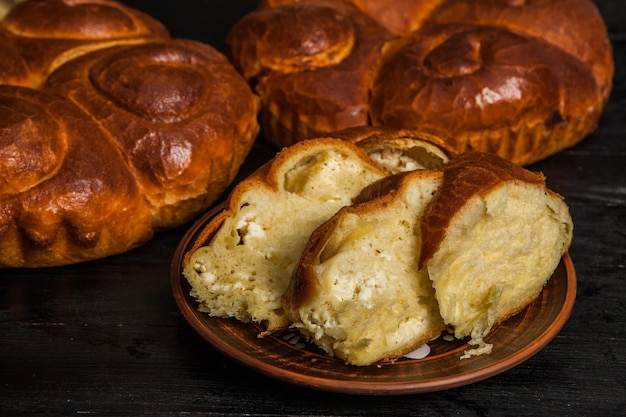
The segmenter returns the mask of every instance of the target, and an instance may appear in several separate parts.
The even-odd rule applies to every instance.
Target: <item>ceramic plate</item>
[[[374,365],[362,367],[351,366],[336,358],[329,357],[312,345],[301,343],[295,334],[286,333],[257,338],[263,328],[254,324],[247,324],[231,319],[213,318],[198,311],[196,301],[189,295],[190,287],[181,272],[184,255],[195,245],[202,244],[206,237],[202,235],[203,228],[220,209],[219,206],[198,220],[180,242],[172,263],[171,282],[175,299],[183,315],[193,328],[208,342],[224,354],[268,376],[294,384],[322,390],[345,393],[375,395],[385,395],[429,392],[453,388],[480,381],[505,371],[525,361],[543,348],[555,337],[565,324],[573,307],[576,293],[576,280],[574,266],[569,256],[565,255],[552,277],[538,298],[524,310],[495,328],[486,340],[494,345],[492,353],[463,360],[459,358],[469,346],[461,341],[447,341],[441,338],[429,343],[432,352],[423,359],[402,358],[392,364]]]

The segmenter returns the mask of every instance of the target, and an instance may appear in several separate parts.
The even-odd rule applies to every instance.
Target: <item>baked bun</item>
[[[543,175],[529,171],[491,154],[476,152],[466,152],[452,159],[445,167],[443,183],[421,217],[421,234],[424,238],[419,259],[420,267],[426,269],[435,289],[440,312],[446,324],[453,326],[456,338],[471,337],[470,343],[477,348],[468,352],[466,356],[489,352],[492,346],[483,340],[493,326],[520,311],[538,296],[571,244],[573,225],[567,206],[561,196],[547,189]]]
[[[228,35],[225,44],[225,52],[244,77],[251,82],[262,101],[261,122],[266,140],[278,147],[288,146],[302,139],[323,136],[329,133],[346,128],[368,124],[369,110],[368,97],[373,74],[371,70],[379,59],[382,47],[393,35],[371,18],[357,11],[350,4],[334,3],[307,4],[302,3],[262,10],[246,16],[235,25]]]
[[[420,227],[420,216],[440,184],[443,175],[440,171],[418,170],[388,177],[376,183],[374,195],[382,193],[381,197],[343,208],[329,220],[313,232],[283,298],[283,302],[293,324],[301,333],[328,353],[338,357],[353,365],[369,365],[376,362],[393,360],[412,351],[441,333],[445,326],[439,312],[432,285],[426,271],[417,269],[421,244]],[[370,191],[363,191],[369,196],[361,198],[371,198]],[[393,190],[386,193],[380,188]]]
[[[237,184],[229,196],[224,210],[208,224],[197,244],[185,257],[183,274],[191,285],[191,295],[200,303],[200,310],[217,317],[233,317],[245,322],[263,323],[269,332],[286,327],[291,323],[281,304],[281,297],[288,286],[291,275],[298,262],[301,253],[312,231],[344,206],[349,205],[365,186],[390,174],[354,145],[340,139],[320,138],[298,143],[281,151],[278,155],[249,177]]]
[[[372,0],[265,0],[260,9],[247,15],[234,26],[227,38],[227,54],[262,99],[262,127],[266,137],[279,146],[353,126],[367,124],[412,129],[426,129],[448,139],[451,146],[458,152],[476,150],[493,153],[522,165],[539,160],[577,143],[595,129],[610,94],[614,69],[612,51],[604,22],[592,0],[509,1],[459,0],[395,0],[383,2]]]
[[[169,38],[159,24],[147,16],[112,1],[82,1],[28,0],[14,7],[0,24],[0,42],[8,45],[0,54],[9,64],[0,74],[0,84],[14,84],[0,86],[0,218],[0,266],[21,267],[55,266],[99,258],[122,252],[145,242],[156,231],[185,223],[215,202],[232,181],[258,134],[258,99],[224,56],[208,45],[188,40]]]

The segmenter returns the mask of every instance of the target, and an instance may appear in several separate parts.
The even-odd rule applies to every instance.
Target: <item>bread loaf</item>
[[[283,298],[283,302],[295,328],[325,351],[344,360],[349,364],[362,366],[381,361],[393,360],[415,349],[441,333],[444,323],[439,313],[434,291],[426,270],[418,270],[418,263],[422,237],[420,233],[420,216],[439,186],[442,176],[441,171],[417,170],[385,178],[376,183],[374,194],[383,196],[371,199],[370,190],[364,191],[366,201],[342,209],[328,221],[313,232]]]
[[[353,126],[368,124],[413,129],[426,129],[446,138],[456,151],[476,150],[494,153],[522,165],[539,160],[577,143],[595,129],[611,90],[614,71],[612,51],[604,22],[592,0],[509,1],[459,0],[394,0],[382,2],[374,0],[264,0],[259,9],[242,18],[228,34],[226,53],[262,98],[261,123],[266,137],[279,146]]]
[[[567,206],[560,195],[548,190],[543,175],[531,172],[491,154],[476,152],[468,152],[451,159],[446,166],[442,184],[421,218],[421,233],[423,240],[419,261],[420,269],[425,268],[433,284],[441,315],[446,323],[453,327],[457,338],[471,337],[470,343],[477,348],[467,352],[466,356],[489,352],[492,346],[483,340],[495,325],[521,310],[538,296],[571,244],[573,225]]]
[[[243,79],[223,55],[208,45],[184,39],[171,39],[162,25],[144,14],[112,1],[93,1],[27,0],[14,7],[0,23],[0,58],[3,64],[0,73],[0,245],[0,267],[37,267],[67,264],[118,254],[143,243],[156,231],[185,223],[214,203],[232,181],[257,136],[259,102]]]
[[[351,204],[356,195],[368,184],[390,173],[375,163],[354,145],[340,139],[320,138],[298,143],[281,151],[277,156],[248,178],[238,183],[228,198],[225,209],[210,222],[203,233],[206,237],[185,257],[183,273],[191,286],[191,295],[198,300],[201,310],[218,317],[233,317],[243,321],[265,324],[268,332],[286,327],[291,323],[280,302],[302,251],[312,231],[342,207]]]

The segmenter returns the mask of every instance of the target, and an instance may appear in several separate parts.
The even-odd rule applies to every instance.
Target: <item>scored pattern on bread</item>
[[[391,126],[395,128],[428,129],[445,137],[456,151],[476,150],[494,153],[520,164],[529,164],[578,143],[595,129],[610,95],[614,70],[613,55],[605,23],[592,0],[493,1],[477,0],[264,0],[259,9],[242,18],[228,34],[226,54],[262,98],[262,130],[272,143],[282,147],[296,141],[363,124]]]
[[[162,25],[150,17],[114,1],[102,0],[25,0],[12,8],[0,23],[0,110],[0,182],[0,267],[37,267],[63,265],[104,257],[123,252],[146,242],[156,231],[185,223],[214,203],[232,182],[258,134],[259,100],[225,56],[211,46],[190,40],[172,39]]]
[[[490,154],[468,151],[454,158],[447,164],[442,185],[423,215],[421,223],[421,234],[426,237],[420,253],[420,268],[425,267],[433,283],[441,314],[445,322],[453,327],[457,338],[470,337],[475,349],[466,352],[466,357],[491,351],[492,346],[483,340],[491,329],[498,323],[517,313],[537,297],[558,265],[562,256],[569,248],[573,234],[573,223],[567,206],[562,197],[546,188],[544,177]]]
[[[344,206],[349,205],[363,188],[374,181],[387,176],[389,172],[368,158],[366,154],[354,145],[340,139],[322,138],[302,142],[284,149],[273,159],[252,175],[238,184],[228,197],[225,210],[209,222],[204,233],[207,238],[206,245],[194,249],[185,259],[184,275],[191,285],[191,295],[198,300],[201,310],[216,317],[233,317],[246,322],[256,322],[265,325],[268,332],[287,327],[290,323],[282,307],[281,298],[311,232]]]
[[[283,300],[294,326],[310,340],[327,352],[344,360],[349,364],[363,366],[384,360],[391,361],[410,352],[440,334],[445,326],[439,314],[433,288],[426,271],[417,269],[421,244],[420,227],[420,216],[440,184],[442,173],[438,171],[417,170],[383,179],[384,185],[376,183],[375,189],[383,195],[342,209],[328,221],[313,232],[295,271]],[[372,197],[370,191],[364,191],[368,199]]]

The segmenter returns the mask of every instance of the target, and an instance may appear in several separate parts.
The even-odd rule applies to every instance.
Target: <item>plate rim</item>
[[[189,228],[177,246],[171,263],[170,280],[174,298],[179,309],[186,321],[201,338],[227,357],[262,374],[294,385],[326,391],[339,393],[365,395],[400,395],[433,392],[456,388],[484,380],[507,371],[529,359],[545,347],[564,327],[570,316],[575,302],[577,290],[577,281],[575,269],[569,253],[564,254],[557,268],[564,268],[566,289],[563,302],[552,324],[530,343],[516,353],[482,367],[466,372],[435,378],[402,382],[366,381],[346,381],[305,374],[288,369],[278,367],[256,356],[250,355],[243,351],[234,349],[204,325],[202,320],[235,320],[213,318],[199,311],[196,303],[185,291],[185,286],[190,286],[182,273],[182,260],[189,247],[198,236],[208,221],[225,208],[223,203],[216,206],[201,217]],[[256,326],[251,323],[243,325]],[[350,365],[343,365],[350,369]],[[384,365],[383,367],[396,365]]]

